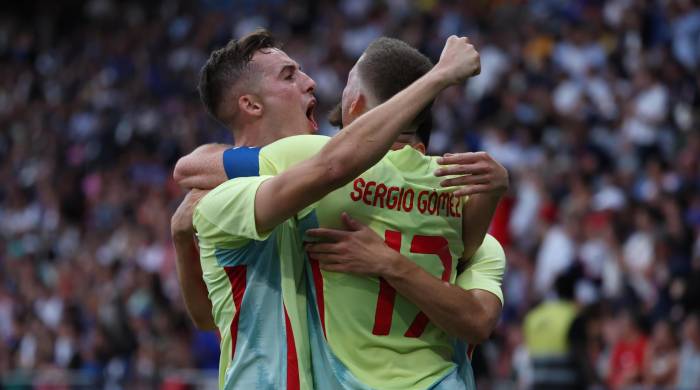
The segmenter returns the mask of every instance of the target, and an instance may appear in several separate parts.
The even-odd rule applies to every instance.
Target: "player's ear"
[[[249,115],[258,117],[262,115],[263,111],[263,107],[262,103],[259,98],[255,95],[251,94],[244,94],[239,97],[238,102],[238,107],[240,111]]]
[[[358,93],[356,97],[352,101],[349,108],[349,114],[353,117],[358,117],[364,113],[367,107],[367,100],[363,93]]]
[[[424,143],[420,141],[416,142],[413,142],[411,146],[422,154],[426,155],[426,148]]]

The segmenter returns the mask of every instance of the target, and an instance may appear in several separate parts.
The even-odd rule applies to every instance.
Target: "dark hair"
[[[233,39],[224,47],[212,52],[208,60],[201,70],[198,90],[202,101],[210,115],[225,124],[231,118],[221,118],[220,105],[223,100],[226,91],[247,75],[250,70],[250,65],[253,55],[260,49],[277,48],[275,40],[269,31],[262,29],[258,29],[237,40]]]
[[[400,40],[386,37],[381,37],[372,42],[365,51],[361,61],[357,64],[358,73],[364,85],[373,95],[381,103],[389,99],[396,94],[407,87],[434,67],[430,59],[408,44]],[[418,126],[417,135],[424,144],[428,146],[432,128],[431,103],[417,116],[413,123]]]
[[[556,277],[554,284],[555,291],[560,299],[565,300],[574,300],[575,296],[575,290],[576,278],[571,272],[567,272]]]

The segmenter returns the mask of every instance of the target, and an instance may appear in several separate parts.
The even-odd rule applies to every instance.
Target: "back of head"
[[[234,39],[228,42],[226,46],[212,52],[208,60],[201,70],[198,90],[202,101],[210,115],[225,125],[231,125],[236,116],[237,106],[226,107],[223,106],[227,93],[235,92],[239,96],[246,88],[252,86],[251,81],[255,80],[256,70],[251,63],[254,54],[259,50],[277,48],[275,40],[269,31],[263,29],[259,29],[237,40]]]
[[[576,280],[574,276],[569,273],[565,273],[560,275],[556,278],[554,283],[555,291],[560,300],[573,301],[575,297],[575,286]]]
[[[358,74],[363,84],[376,99],[380,103],[384,102],[411,84],[430,70],[433,66],[431,60],[408,44],[400,40],[386,37],[381,37],[372,42],[365,51],[361,60],[357,65]],[[419,114],[413,124],[417,129],[417,135],[424,144],[428,146],[432,126],[431,113],[431,104]]]

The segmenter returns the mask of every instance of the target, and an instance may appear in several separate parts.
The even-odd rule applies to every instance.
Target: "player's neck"
[[[283,137],[279,132],[266,131],[258,126],[250,126],[245,126],[237,130],[233,130],[234,142],[234,146],[239,147],[243,146],[250,147],[261,147],[269,144]]]

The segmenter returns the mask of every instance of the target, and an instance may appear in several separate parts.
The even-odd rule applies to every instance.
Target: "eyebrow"
[[[293,72],[298,69],[299,69],[300,71],[301,67],[299,64],[295,63],[286,63],[282,68],[279,73],[280,75],[284,73],[285,71],[290,70]]]

